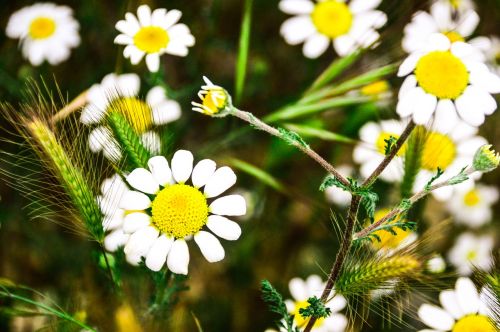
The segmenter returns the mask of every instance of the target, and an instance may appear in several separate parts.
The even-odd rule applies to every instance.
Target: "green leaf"
[[[313,83],[306,93],[314,91],[322,87],[327,84],[340,75],[348,68],[359,58],[362,53],[362,50],[358,50],[347,56],[335,59],[329,66]]]
[[[427,183],[424,188],[425,191],[429,191],[430,190],[433,183],[434,182],[443,175],[444,171],[440,168],[438,166],[436,175],[433,176]]]
[[[356,141],[348,137],[329,131],[304,125],[298,124],[286,123],[288,124],[284,124],[284,127],[297,133],[305,137],[311,137],[318,138],[323,140],[339,142],[350,143],[355,143]]]
[[[309,148],[309,146],[300,136],[300,135],[292,131],[290,131],[286,129],[278,127],[279,128],[277,128],[280,133],[282,139],[288,143],[292,145],[294,145],[294,143],[297,143],[306,148]]]
[[[262,298],[267,305],[270,311],[280,315],[280,321],[277,322],[277,324],[287,330],[287,332],[294,332],[293,325],[293,317],[288,312],[285,304],[281,295],[271,284],[268,280],[261,280],[261,288]],[[282,318],[285,324],[281,321]]]
[[[390,136],[388,139],[384,139],[385,145],[385,155],[389,155],[392,149],[397,141],[397,138],[391,135]]]
[[[328,188],[328,187],[335,186],[345,191],[350,192],[351,192],[351,187],[347,186],[343,183],[336,177],[332,175],[327,175],[318,189],[322,192]]]
[[[228,164],[256,178],[261,182],[282,193],[286,192],[285,187],[281,182],[265,171],[257,167],[239,159],[232,158],[228,160]]]
[[[248,58],[249,45],[250,41],[250,33],[252,14],[252,8],[253,0],[245,0],[243,16],[241,25],[241,29],[240,33],[238,54],[236,66],[235,93],[235,103],[237,104],[240,102],[243,91],[244,83],[246,75],[246,71]]]
[[[469,178],[465,171],[468,167],[466,166],[464,167],[463,167],[459,173],[448,180],[448,183],[451,185],[455,185],[461,183],[465,181]]]
[[[294,105],[288,106],[272,113],[262,119],[268,123],[276,122],[278,121],[294,119],[302,116],[315,114],[324,111],[329,110],[336,107],[341,107],[358,104],[361,104],[371,100],[370,97],[353,96],[355,97],[336,97],[323,100],[312,104],[302,105]]]
[[[315,296],[308,298],[307,302],[310,304],[305,308],[301,308],[299,309],[299,313],[303,318],[312,317],[316,318],[316,319],[328,317],[331,313],[331,309],[325,306],[325,304],[319,299]]]

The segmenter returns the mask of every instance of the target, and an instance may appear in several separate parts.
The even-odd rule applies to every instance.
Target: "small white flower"
[[[208,262],[217,262],[224,258],[225,252],[220,242],[212,233],[223,239],[233,241],[238,239],[241,233],[240,226],[225,216],[243,216],[246,212],[246,201],[241,195],[229,195],[216,198],[236,183],[236,174],[228,167],[221,167],[217,169],[214,161],[207,159],[202,160],[193,167],[193,155],[187,150],[178,150],[173,156],[170,166],[166,158],[160,156],[152,157],[148,163],[149,169],[139,168],[131,172],[126,179],[130,186],[134,189],[123,196],[119,207],[127,211],[123,226],[124,233],[131,235],[124,249],[128,260],[136,264],[144,257],[146,266],[153,271],[159,271],[166,264],[171,271],[178,274],[187,274],[190,256],[187,241],[193,238]]]
[[[370,122],[361,127],[359,134],[361,142],[355,148],[353,152],[353,158],[356,163],[361,164],[360,171],[361,175],[366,178],[373,172],[385,157],[386,140],[390,140],[390,137],[399,138],[404,129],[404,124],[396,120],[384,120],[379,123]],[[403,165],[401,157],[404,153],[404,149],[401,149],[396,158],[385,168],[380,177],[382,179],[389,182],[395,182],[400,181],[403,175]]]
[[[488,288],[482,287],[480,294],[473,282],[467,278],[460,278],[456,280],[455,289],[444,290],[440,294],[439,298],[442,308],[431,304],[425,304],[421,305],[418,311],[419,318],[428,326],[433,329],[420,330],[420,332],[443,332],[447,331],[460,332],[469,332],[474,331],[489,332],[493,332],[497,331],[493,318],[492,305],[491,300],[488,300]]]
[[[478,50],[469,44],[462,42],[451,42],[447,37],[441,34],[432,34],[428,39],[424,47],[412,53],[404,60],[399,69],[398,76],[406,77],[400,89],[397,107],[397,113],[403,118],[412,117],[416,124],[426,124],[434,114],[441,113],[448,118],[450,123],[457,121],[459,117],[471,125],[478,126],[484,122],[486,115],[490,115],[497,109],[497,104],[491,94],[500,92],[500,77],[490,72],[487,66],[482,62],[483,56]]]
[[[460,235],[457,239],[454,246],[451,249],[448,254],[448,259],[452,265],[456,267],[459,274],[465,276],[469,276],[473,271],[473,267],[484,271],[488,271],[491,269],[493,262],[492,253],[494,242],[493,237],[489,235],[477,236],[468,232]]]
[[[198,96],[202,103],[195,102],[191,102],[192,106],[192,110],[203,114],[218,117],[223,117],[227,115],[231,111],[232,103],[231,97],[223,87],[214,84],[205,76],[202,77],[206,85],[202,85],[198,93]]]
[[[433,3],[430,9],[430,13],[419,11],[414,15],[411,22],[404,28],[404,37],[402,43],[403,48],[406,52],[411,53],[420,49],[424,48],[429,36],[434,33],[441,33],[447,37],[452,43],[458,41],[462,42],[466,41],[481,50],[486,52],[490,46],[489,38],[483,37],[477,37],[469,39],[479,24],[480,19],[478,14],[470,6],[461,6],[458,10],[454,4],[447,0],[438,0]]]
[[[309,58],[316,58],[325,52],[331,42],[335,50],[340,56],[345,56],[358,48],[372,46],[379,38],[379,33],[375,30],[382,27],[388,21],[385,13],[374,9],[380,4],[381,0],[352,0],[348,4],[343,0],[320,0],[316,1],[308,0],[281,0],[278,7],[284,12],[295,16],[286,20],[282,25],[280,31],[288,44],[295,45],[304,42],[303,55]]]
[[[101,185],[101,191],[102,195],[98,197],[98,201],[101,211],[104,214],[103,227],[105,231],[110,231],[110,233],[105,235],[104,245],[106,249],[111,252],[115,251],[120,247],[124,246],[128,240],[129,235],[124,233],[122,226],[125,215],[125,211],[119,207],[120,202],[122,198],[129,190],[126,184],[117,173],[110,178],[105,179]]]
[[[432,257],[426,262],[426,268],[429,272],[434,273],[441,273],[445,271],[446,267],[446,263],[442,256],[438,254],[437,254]]]
[[[123,53],[126,59],[128,57],[133,65],[138,64],[144,56],[149,71],[154,72],[159,71],[160,60],[160,56],[166,53],[183,57],[188,54],[188,47],[195,45],[195,39],[186,25],[178,22],[182,14],[179,10],[174,9],[169,11],[163,8],[156,9],[151,12],[149,5],[140,5],[137,10],[137,16],[131,13],[125,13],[125,19],[116,23],[116,29],[121,32],[114,40],[114,44],[126,45]]]
[[[39,66],[45,59],[52,65],[56,65],[68,59],[70,55],[70,49],[80,45],[80,38],[78,32],[79,28],[79,24],[73,17],[72,9],[66,6],[59,6],[52,3],[35,3],[34,5],[25,7],[13,13],[9,19],[6,29],[6,35],[10,38],[19,39],[23,55],[32,65]]]
[[[102,152],[109,160],[118,161],[121,157],[121,152],[118,143],[113,136],[110,129],[102,125],[108,112],[118,112],[123,115],[141,137],[144,145],[153,153],[159,153],[160,141],[159,135],[151,130],[154,125],[162,125],[177,120],[181,115],[181,107],[176,101],[168,99],[163,88],[159,86],[153,88],[147,93],[145,102],[138,98],[140,87],[140,77],[135,74],[125,74],[117,75],[112,73],[105,76],[100,84],[95,84],[88,90],[87,97],[88,102],[82,111],[80,120],[83,124],[96,126],[89,135],[89,146],[92,152]]]
[[[453,121],[444,114],[438,113],[431,127],[427,129],[422,126],[417,127],[413,133],[417,132],[423,143],[420,170],[417,175],[414,183],[413,192],[421,191],[432,177],[436,175],[438,167],[445,172],[438,181],[448,179],[460,172],[462,168],[471,165],[476,151],[480,147],[487,142],[484,138],[476,135],[477,128],[470,126],[461,120]],[[465,191],[471,189],[474,185],[475,180],[479,179],[483,175],[479,172],[474,172],[466,181],[456,185],[443,187],[432,191],[433,197],[441,201],[449,200],[455,191],[461,190]]]
[[[325,284],[318,275],[311,275],[305,280],[298,278],[291,279],[289,283],[289,289],[292,296],[293,300],[287,299],[285,302],[288,312],[294,316],[294,325],[301,329],[305,327],[309,319],[305,319],[300,315],[299,310],[305,308],[310,304],[306,301],[311,297],[315,296],[319,299],[325,286]],[[340,313],[339,312],[346,307],[347,303],[343,296],[332,292],[330,295],[331,300],[326,303],[325,306],[331,309],[331,313],[328,317],[318,319],[314,325],[312,331],[321,332],[341,332],[346,329],[348,322],[346,316]]]
[[[498,189],[493,186],[488,186],[479,184],[472,188],[467,190],[457,190],[448,202],[447,205],[448,209],[457,223],[466,225],[473,228],[477,228],[485,224],[491,220],[492,216],[492,205],[498,201]]]
[[[351,195],[349,192],[335,186],[331,186],[325,189],[325,196],[327,201],[335,204],[339,206],[344,207],[348,206],[351,200]],[[351,177],[354,171],[352,167],[348,165],[341,165],[337,168],[338,172],[346,177]]]

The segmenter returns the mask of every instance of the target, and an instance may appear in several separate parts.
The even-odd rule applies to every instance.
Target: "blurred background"
[[[250,214],[240,221],[243,232],[239,241],[223,243],[227,257],[220,263],[208,265],[195,246],[191,246],[191,261],[187,292],[181,293],[168,321],[148,322],[140,324],[145,331],[196,331],[196,319],[206,331],[261,331],[273,326],[274,315],[268,312],[259,292],[260,279],[268,279],[288,298],[288,280],[296,276],[304,278],[311,274],[319,274],[325,279],[339,245],[339,224],[342,229],[346,209],[329,204],[318,188],[326,174],[318,165],[288,145],[261,132],[240,129],[247,125],[234,118],[212,119],[191,111],[190,103],[202,83],[203,74],[232,93],[233,89],[239,34],[244,2],[235,0],[107,1],[57,1],[71,7],[80,25],[81,45],[73,50],[70,59],[56,66],[44,65],[35,68],[21,56],[17,41],[5,37],[5,28],[10,14],[33,1],[4,1],[0,9],[0,101],[15,105],[26,99],[26,80],[43,78],[51,90],[60,87],[64,99],[69,101],[111,72],[135,72],[141,76],[141,91],[143,95],[154,85],[155,77],[148,72],[143,61],[139,66],[132,66],[122,55],[123,48],[112,43],[117,33],[113,25],[128,11],[134,12],[139,4],[146,3],[155,8],[179,9],[183,14],[181,21],[189,26],[197,41],[187,57],[162,56],[164,82],[169,86],[169,96],[180,103],[183,113],[180,120],[168,125],[173,150],[184,148],[193,151],[196,161],[208,156],[221,164],[234,164],[234,158],[244,161],[270,174],[279,184],[273,188],[243,171],[238,171],[238,188],[246,194]],[[68,311],[103,331],[135,331],[131,316],[123,311],[106,279],[106,271],[96,266],[100,254],[89,240],[54,222],[31,218],[29,200],[11,188],[4,176],[0,181],[0,277],[40,291]],[[254,0],[247,76],[241,100],[236,106],[262,117],[297,99],[336,56],[331,48],[317,60],[304,58],[300,46],[288,46],[279,33],[280,26],[288,16],[278,9],[278,1]],[[314,149],[332,163],[353,165],[352,152],[359,128],[368,121],[395,118],[395,98],[384,103],[375,101],[353,106],[332,108],[294,122],[325,129],[353,139],[354,143],[307,139]],[[340,78],[355,76],[380,66],[401,61],[406,56],[400,47],[403,29],[415,11],[428,8],[427,1],[400,1],[384,0],[380,7],[390,18],[381,32],[381,44],[366,54]],[[0,298],[0,331],[35,331],[48,324],[52,330],[74,329],[47,318],[24,315],[13,317],[8,300]],[[148,274],[123,264],[122,277],[124,289],[135,312],[140,313],[146,308],[152,289]],[[498,0],[475,1],[481,22],[475,33],[487,36],[499,34],[500,4]],[[419,221],[419,232],[423,232],[431,225],[450,218],[442,204],[429,197],[423,203],[425,212]],[[500,115],[498,111],[488,118],[479,131],[498,151]],[[369,331],[402,331],[411,330],[395,321],[387,325],[378,314],[371,314],[362,330]],[[463,227],[454,225],[447,230],[447,236],[433,244],[432,251],[446,254]],[[11,126],[0,114],[2,133],[0,149],[15,154],[21,147],[9,144]],[[380,181],[375,186],[381,197],[380,207],[391,206],[393,186]],[[494,208],[494,220],[483,232],[498,236],[500,210],[498,203]],[[482,183],[499,186],[500,174],[497,170],[482,177]],[[391,75],[388,80],[395,97],[402,80]],[[6,172],[17,171],[5,160],[0,160],[0,167]],[[405,313],[402,320],[419,327],[419,323]]]

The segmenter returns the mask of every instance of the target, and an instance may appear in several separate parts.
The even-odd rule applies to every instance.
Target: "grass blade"
[[[238,169],[256,178],[265,184],[280,192],[285,192],[285,186],[271,175],[263,170],[257,167],[239,159],[231,158],[228,162],[229,164]]]
[[[238,54],[236,66],[235,93],[235,102],[237,105],[240,101],[242,96],[246,72],[250,39],[250,36],[252,9],[253,0],[245,0],[244,9],[240,33]]]
[[[341,142],[355,144],[356,140],[350,138],[333,132],[318,128],[316,128],[304,125],[298,124],[286,123],[288,124],[284,124],[284,127],[302,136],[307,137],[311,137],[329,141]]]

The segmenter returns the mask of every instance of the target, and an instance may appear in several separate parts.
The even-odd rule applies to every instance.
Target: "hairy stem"
[[[329,173],[336,177],[343,184],[349,187],[350,185],[349,181],[342,175],[329,163],[313,150],[309,147],[298,142],[294,141],[287,141],[291,144],[306,154],[314,160],[319,164]],[[264,131],[270,134],[279,138],[283,138],[282,133],[277,129],[265,123],[248,112],[242,111],[234,108],[231,114],[249,123],[256,128]]]

